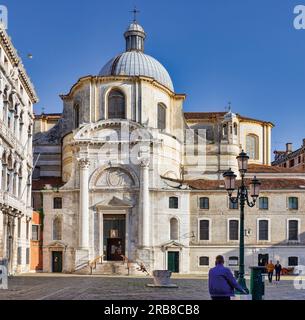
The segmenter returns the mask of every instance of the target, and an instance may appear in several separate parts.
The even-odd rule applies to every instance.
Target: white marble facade
[[[30,81],[11,41],[11,40],[1,24],[0,29],[0,190],[0,257],[1,263],[7,265],[9,274],[29,271],[30,255],[31,220],[32,216],[31,193],[31,175],[33,166],[32,151],[32,141],[34,117],[33,114],[33,104],[37,102],[37,97],[33,86]]]
[[[46,132],[36,132],[34,139],[35,152],[43,157],[44,161],[37,164],[40,169],[39,186],[33,192],[34,199],[42,195],[43,202],[38,204],[44,211],[44,228],[43,265],[45,272],[59,271],[73,272],[89,261],[99,257],[106,263],[118,261],[123,255],[133,262],[144,262],[150,270],[169,268],[181,273],[204,273],[212,265],[216,254],[222,253],[229,257],[231,251],[235,257],[238,246],[238,242],[228,240],[226,227],[230,218],[238,218],[238,211],[229,209],[227,196],[222,184],[222,173],[230,167],[237,171],[236,157],[243,148],[251,153],[251,164],[256,168],[269,170],[271,161],[271,130],[273,126],[270,122],[246,118],[231,112],[209,113],[184,113],[183,106],[185,95],[175,93],[168,73],[156,60],[144,54],[143,47],[146,32],[136,23],[132,23],[126,33],[126,52],[111,60],[102,70],[99,76],[90,76],[82,78],[74,85],[69,93],[61,96],[64,104],[62,116],[55,127]],[[266,250],[277,245],[282,239],[285,250],[280,251],[288,259],[290,249],[295,253],[302,245],[303,238],[294,245],[286,241],[286,230],[273,241],[259,242],[254,235],[256,231],[255,221],[266,213],[253,212],[251,220],[252,236],[248,239],[251,247]],[[212,222],[209,227],[210,239],[201,242],[199,223],[204,218]],[[290,192],[297,188],[300,195],[300,206],[296,216],[304,213],[304,191],[287,181]],[[61,151],[61,166],[56,166],[53,159],[47,157],[55,147]],[[210,204],[206,210],[198,210],[199,196],[209,198]],[[273,184],[270,191],[266,188],[265,192],[271,199],[278,190],[273,190]],[[270,172],[268,179],[286,178]],[[208,264],[200,265],[200,257],[208,257]],[[286,206],[280,209],[283,216],[290,214]],[[248,262],[257,264],[258,255]],[[300,180],[305,178],[301,173],[294,178]],[[276,211],[272,215],[267,218],[274,219]],[[202,187],[196,189],[197,181]],[[58,259],[62,262],[58,270]],[[272,234],[277,231],[272,226]]]

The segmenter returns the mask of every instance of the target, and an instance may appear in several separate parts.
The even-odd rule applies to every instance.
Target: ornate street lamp
[[[246,203],[250,207],[254,207],[255,204],[259,196],[261,182],[256,177],[251,181],[250,186],[250,192],[248,190],[248,188],[245,184],[245,175],[248,169],[248,163],[249,157],[243,150],[237,158],[239,170],[241,178],[241,183],[237,190],[237,196],[234,198],[233,193],[236,188],[236,179],[237,177],[231,169],[223,174],[226,189],[228,193],[231,202],[235,204],[239,202],[240,206],[240,242],[239,267],[238,282],[245,292],[250,293],[246,286],[246,282],[244,276],[245,272],[244,259],[244,238],[245,234],[244,223],[244,211]],[[251,196],[252,200],[250,200],[249,192]]]

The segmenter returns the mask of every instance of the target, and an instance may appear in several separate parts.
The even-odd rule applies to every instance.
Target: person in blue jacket
[[[224,267],[224,257],[220,255],[216,257],[216,266],[209,271],[209,292],[212,300],[230,300],[234,295],[234,288],[244,294],[248,293],[243,290],[243,289],[237,282],[229,268]]]

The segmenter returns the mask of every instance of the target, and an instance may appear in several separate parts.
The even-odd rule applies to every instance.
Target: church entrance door
[[[107,261],[120,261],[124,260],[125,254],[126,232],[126,215],[113,215],[105,214],[103,221],[104,233],[103,231],[104,237],[104,249],[106,252],[104,253]]]
[[[62,267],[62,261],[63,255],[62,257],[62,252],[57,251],[53,251],[52,254],[52,272],[55,273],[61,273],[63,268]]]
[[[173,272],[174,273],[179,273],[179,252],[168,252],[168,270]]]

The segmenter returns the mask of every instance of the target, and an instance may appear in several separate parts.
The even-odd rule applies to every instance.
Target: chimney
[[[291,153],[292,151],[292,143],[286,143],[286,153]]]
[[[303,140],[303,147],[305,147],[305,137]]]

